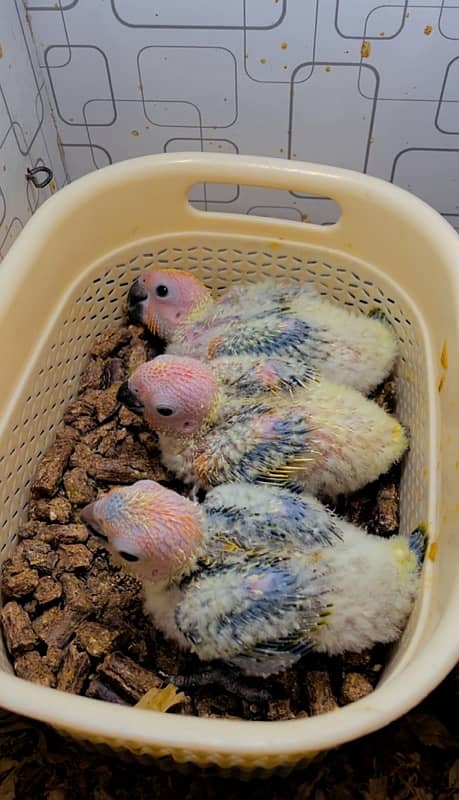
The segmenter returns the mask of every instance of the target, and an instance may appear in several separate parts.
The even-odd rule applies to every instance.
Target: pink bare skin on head
[[[161,355],[151,361],[141,365],[134,371],[128,382],[129,390],[143,406],[143,415],[149,425],[155,430],[183,434],[192,434],[198,431],[206,418],[210,415],[217,399],[218,391],[218,384],[209,366],[198,360],[183,356]]]
[[[186,320],[194,312],[201,309],[208,303],[213,303],[210,291],[196,278],[191,273],[174,269],[152,269],[144,272],[137,280],[131,289],[129,300],[132,310],[132,303],[136,304],[137,319],[147,326],[152,333],[158,335],[168,341],[172,338],[177,327]]]
[[[202,540],[202,520],[198,505],[153,481],[144,480],[127,487],[116,488],[84,508],[81,513],[82,519],[107,540],[111,549],[130,564],[130,569],[141,577],[162,580],[170,580],[186,570]]]

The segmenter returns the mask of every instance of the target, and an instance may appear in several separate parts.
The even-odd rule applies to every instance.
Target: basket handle
[[[149,165],[150,179],[154,181],[162,174],[161,202],[173,210],[175,215],[195,228],[202,229],[204,221],[206,229],[220,231],[224,220],[225,232],[286,237],[286,225],[295,229],[294,239],[311,242],[316,239],[326,246],[351,247],[351,239],[362,234],[362,217],[371,198],[394,188],[384,181],[340,168],[268,157],[205,153],[176,153],[147,157],[138,161]],[[191,206],[188,200],[188,192],[196,183],[227,183],[290,191],[329,198],[337,204],[340,210],[340,216],[337,222],[329,225],[319,225],[282,219],[257,217],[238,214],[203,211]]]

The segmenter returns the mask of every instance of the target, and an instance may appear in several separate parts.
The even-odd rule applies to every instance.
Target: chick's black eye
[[[155,290],[157,296],[162,298],[167,296],[169,292],[167,286],[163,285],[158,285]]]
[[[139,557],[130,553],[128,553],[124,551],[120,551],[119,554],[123,559],[129,562],[134,562],[139,561]]]
[[[161,406],[156,409],[159,414],[163,416],[169,416],[173,414],[173,409],[167,407],[163,407]]]

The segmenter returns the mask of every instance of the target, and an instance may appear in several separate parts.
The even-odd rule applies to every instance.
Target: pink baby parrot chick
[[[143,579],[146,608],[158,628],[183,648],[195,652],[202,661],[221,659],[249,674],[268,675],[286,669],[311,649],[335,655],[348,650],[358,652],[377,643],[397,640],[408,618],[417,589],[424,544],[421,533],[385,539],[371,535],[335,516],[314,498],[274,487],[252,485],[245,483],[223,485],[209,492],[200,506],[151,481],[141,481],[129,487],[116,488],[81,511],[84,521],[107,540],[110,550],[121,558],[129,570]]]
[[[407,446],[405,431],[397,420],[351,387],[312,379],[288,395],[264,391],[238,392],[237,386],[225,384],[224,370],[215,370],[212,365],[182,356],[163,355],[138,367],[120,390],[118,396],[129,408],[141,414],[158,435],[163,464],[183,481],[204,488],[232,481],[269,481],[281,485],[293,485],[311,492],[334,496],[355,491],[377,478],[402,456]]]
[[[290,358],[317,370],[328,380],[353,386],[366,394],[377,385],[390,373],[396,359],[397,343],[390,326],[381,320],[358,314],[326,301],[308,283],[288,285],[269,280],[253,285],[231,287],[219,301],[213,300],[208,289],[191,273],[174,269],[146,270],[132,285],[128,297],[128,308],[132,319],[143,324],[168,342],[167,353],[193,356],[207,361],[219,356],[244,355]]]

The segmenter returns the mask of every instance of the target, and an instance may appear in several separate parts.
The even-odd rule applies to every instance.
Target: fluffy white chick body
[[[321,493],[331,497],[355,491],[377,478],[402,456],[407,446],[405,431],[397,420],[351,387],[332,384],[303,374],[304,382],[290,393],[259,392],[258,383],[272,379],[274,361],[262,362],[251,370],[245,359],[230,366],[227,359],[215,366],[184,357],[164,355],[138,367],[120,390],[119,397],[128,407],[141,413],[158,435],[162,460],[166,467],[183,481],[205,489],[223,483],[235,481],[265,481],[302,488],[314,494]]]
[[[129,308],[132,316],[168,341],[166,353],[192,356],[205,360],[231,355],[278,356],[303,361],[320,372],[328,380],[353,386],[367,394],[386,377],[394,366],[397,352],[396,338],[389,325],[381,320],[358,314],[324,300],[308,283],[285,285],[269,280],[253,285],[235,286],[228,290],[220,300],[214,301],[209,292],[190,272],[172,270],[147,270],[134,282],[129,294]]]
[[[396,641],[408,618],[418,586],[424,539],[418,531],[408,537],[378,538],[338,518],[314,498],[274,487],[254,486],[246,483],[222,485],[208,493],[201,507],[151,481],[141,481],[132,486],[116,489],[84,509],[82,518],[107,539],[112,550],[128,559],[128,569],[143,579],[146,609],[164,634],[205,661],[220,659],[253,675],[269,675],[287,668],[311,649],[332,655],[350,651],[358,652],[380,642]]]

